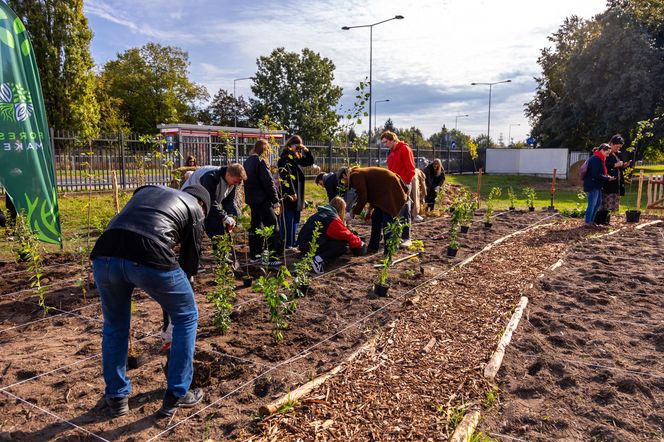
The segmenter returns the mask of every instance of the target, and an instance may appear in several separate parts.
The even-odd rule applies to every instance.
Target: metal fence
[[[115,172],[120,189],[132,189],[146,184],[167,185],[172,181],[174,169],[183,165],[188,155],[196,156],[199,165],[220,165],[236,162],[243,163],[248,156],[255,140],[241,138],[237,140],[237,157],[235,144],[229,145],[227,140],[212,136],[176,138],[171,146],[160,140],[156,142],[146,142],[140,135],[120,133],[102,136],[89,142],[82,142],[75,132],[51,130],[58,191],[65,192],[87,190],[108,190],[112,188],[112,177]],[[367,149],[356,152],[347,147],[312,141],[304,142],[311,150],[315,160],[315,166],[305,168],[305,175],[311,178],[321,171],[335,171],[349,162],[367,166],[385,166],[388,150],[374,145]],[[412,146],[417,168],[422,168],[435,158],[440,158],[447,173],[471,173],[484,167],[486,155],[484,149],[478,149],[478,159],[472,160],[468,151],[463,149],[428,149]],[[279,152],[272,152],[271,162],[275,165]]]

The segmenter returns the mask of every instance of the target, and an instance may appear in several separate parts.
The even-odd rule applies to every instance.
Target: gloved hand
[[[223,221],[225,225],[227,231],[232,231],[236,225],[236,220],[230,216],[226,215]]]
[[[296,202],[298,198],[296,193],[291,195],[288,195],[284,198],[292,202]]]
[[[280,207],[280,203],[276,202],[278,203],[274,203],[272,206],[272,207],[274,210],[278,210]]]
[[[353,255],[356,256],[363,256],[367,254],[367,244],[363,242],[362,242],[360,246],[361,247],[359,247],[352,249]]]
[[[434,188],[434,192],[437,193],[442,189],[440,188],[442,187],[438,186]]]

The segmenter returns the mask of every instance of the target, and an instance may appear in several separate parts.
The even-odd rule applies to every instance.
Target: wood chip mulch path
[[[584,238],[590,232],[578,227],[578,221],[554,219],[510,239],[481,254],[465,267],[452,270],[443,277],[418,289],[420,301],[413,306],[402,305],[395,319],[378,337],[374,347],[354,360],[352,364],[297,404],[293,410],[266,418],[251,432],[246,429],[239,439],[256,441],[347,440],[444,440],[451,434],[446,413],[453,407],[478,408],[491,387],[482,376],[483,367],[490,358],[520,296],[528,294],[529,286],[562,256],[568,245]]]

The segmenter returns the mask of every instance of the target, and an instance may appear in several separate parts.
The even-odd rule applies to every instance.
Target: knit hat
[[[201,185],[197,184],[193,184],[183,189],[183,191],[195,197],[200,201],[204,203],[205,207],[205,216],[209,213],[211,203],[210,198],[209,192]]]

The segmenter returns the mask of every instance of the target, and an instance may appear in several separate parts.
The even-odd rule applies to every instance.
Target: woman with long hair
[[[305,175],[302,167],[310,166],[314,163],[314,159],[310,150],[304,145],[301,137],[297,135],[293,135],[286,143],[277,162],[281,195],[283,201],[281,222],[283,227],[280,231],[282,240],[287,248],[291,248],[295,247],[295,243],[296,235],[300,220],[300,214],[304,206],[304,195]]]

